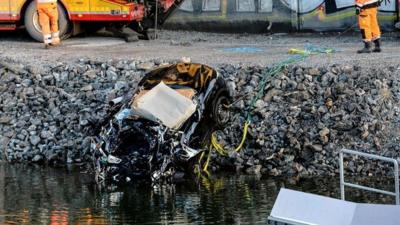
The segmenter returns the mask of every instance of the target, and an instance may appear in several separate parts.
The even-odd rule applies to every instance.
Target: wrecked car
[[[99,134],[92,139],[91,149],[96,173],[96,181],[100,182],[105,181],[129,183],[139,179],[149,180],[153,182],[168,180],[184,176],[191,166],[197,155],[204,150],[212,132],[217,128],[227,124],[229,117],[228,106],[232,100],[225,80],[217,71],[206,65],[191,63],[179,63],[172,65],[163,66],[146,74],[133,92],[110,102],[109,116],[102,124]]]

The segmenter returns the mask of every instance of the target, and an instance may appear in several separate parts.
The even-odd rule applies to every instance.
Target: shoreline
[[[287,68],[268,82],[265,96],[257,102],[254,112],[254,121],[249,128],[249,136],[242,151],[227,158],[222,158],[215,155],[211,165],[211,170],[218,170],[225,166],[234,170],[278,176],[285,175],[289,176],[310,177],[321,175],[334,176],[337,172],[337,161],[338,149],[344,147],[357,150],[370,149],[369,152],[390,157],[399,157],[400,151],[397,146],[400,140],[396,135],[400,129],[400,74],[399,65],[376,67],[349,65],[322,67],[306,67],[295,65]],[[89,146],[90,142],[90,124],[104,117],[109,100],[123,95],[133,88],[148,69],[167,62],[162,60],[144,61],[135,60],[93,61],[82,59],[73,62],[61,63],[40,69],[1,59],[0,68],[0,101],[1,105],[0,122],[0,145],[2,149],[2,159],[13,162],[25,162],[58,164],[90,162]],[[233,106],[234,114],[231,125],[218,133],[218,140],[227,149],[233,149],[242,134],[244,112],[250,103],[250,98],[257,89],[262,67],[254,66],[227,65],[214,66],[228,81],[235,99],[247,94]],[[389,170],[382,165],[371,167],[362,160],[361,167],[349,165],[352,172],[367,175],[371,173],[385,174]]]

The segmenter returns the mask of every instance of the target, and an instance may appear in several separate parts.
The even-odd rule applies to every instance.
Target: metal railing
[[[399,176],[399,164],[397,160],[392,158],[384,157],[366,153],[355,151],[354,150],[342,149],[340,152],[339,160],[340,170],[340,181],[341,199],[345,201],[345,186],[347,186],[368,191],[384,194],[388,195],[395,196],[396,200],[396,205],[400,205]],[[344,166],[343,162],[344,154],[356,155],[359,156],[372,159],[393,163],[394,166],[395,192],[392,192],[369,187],[361,185],[345,182],[344,177]]]

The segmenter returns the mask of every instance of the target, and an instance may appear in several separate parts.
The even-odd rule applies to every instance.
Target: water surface
[[[142,184],[137,186],[101,189],[93,182],[92,175],[79,168],[46,168],[29,165],[18,165],[0,164],[0,195],[0,224],[145,224],[265,224],[280,188],[284,187],[339,198],[339,187],[337,178],[318,178],[306,180],[263,178],[256,176],[234,175],[230,174],[216,175],[210,179],[190,180],[171,185],[155,186]],[[363,192],[349,191],[348,195],[350,200],[364,202],[393,203],[393,199],[379,195],[374,195]]]

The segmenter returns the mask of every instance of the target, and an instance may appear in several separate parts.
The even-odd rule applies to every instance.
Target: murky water
[[[178,183],[172,186],[154,187],[147,185],[140,185],[133,187],[116,188],[109,190],[100,190],[94,183],[90,174],[86,174],[78,168],[66,169],[44,168],[27,165],[14,165],[0,164],[0,224],[124,224],[265,224],[276,197],[280,188],[284,187],[339,198],[339,192],[338,179],[334,178],[325,179],[321,178],[300,181],[264,178],[253,176],[224,175],[216,176],[211,179],[202,179],[198,182],[188,181]],[[393,202],[393,199],[354,191],[349,194],[351,200],[373,202]]]

